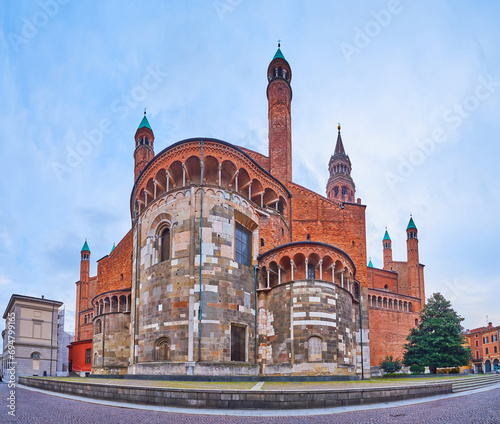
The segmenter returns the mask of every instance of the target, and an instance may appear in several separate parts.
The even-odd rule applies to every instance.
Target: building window
[[[316,265],[309,263],[307,267],[307,278],[310,279],[315,279],[315,266]]]
[[[497,342],[498,340],[498,335],[494,334],[496,335],[492,335],[492,340],[490,341],[494,342]]]
[[[479,343],[477,339],[475,342],[475,346],[478,347]]]
[[[162,232],[160,239],[161,249],[160,257],[160,261],[164,261],[170,259],[170,229],[168,228]]]
[[[484,336],[483,339],[483,343],[486,344],[488,343],[488,336]]]
[[[479,359],[479,352],[480,351],[476,350],[476,359]]]
[[[489,353],[489,349],[487,346],[485,349],[485,354],[488,355]]]
[[[264,239],[262,238],[260,239],[261,247],[264,247]]]
[[[31,354],[32,364],[32,368],[34,371],[38,371],[39,370],[40,354],[39,352],[34,352]]]
[[[311,362],[317,362],[322,360],[322,339],[317,336],[313,336],[308,339],[308,361]]]
[[[91,349],[86,349],[85,360],[86,365],[91,363]]]
[[[235,258],[236,262],[240,263],[247,266],[251,266],[251,241],[252,233],[240,224],[236,222],[235,233]]]
[[[498,347],[496,346],[494,346],[494,353],[498,353]]]
[[[246,327],[238,325],[231,324],[231,361],[245,362],[246,358]]]

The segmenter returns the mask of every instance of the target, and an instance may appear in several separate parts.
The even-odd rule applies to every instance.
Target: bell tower
[[[390,262],[392,262],[392,242],[387,230],[388,229],[386,229],[384,237],[382,243],[383,241],[383,250],[384,266],[384,270],[389,270],[390,266]]]
[[[423,300],[425,299],[425,295],[423,291],[423,275],[421,275],[421,267],[419,261],[418,236],[418,231],[416,226],[412,217],[411,217],[406,230],[407,234],[407,256],[408,278],[408,295],[419,298]]]
[[[290,66],[282,54],[280,47],[280,43],[278,43],[278,49],[268,68],[267,74],[268,80],[267,92],[268,104],[269,136],[269,147],[270,169],[271,174],[284,183],[288,181],[292,181],[292,156],[291,133],[291,109],[292,91],[290,83],[292,75]]]
[[[338,135],[335,150],[329,161],[329,170],[330,176],[326,188],[327,198],[331,200],[338,200],[342,202],[346,202],[355,203],[355,185],[351,175],[351,163],[349,157],[345,152],[341,135],[341,127],[339,123],[338,128]]]
[[[89,305],[89,283],[90,261],[90,250],[88,244],[86,239],[81,251],[80,276],[80,280],[76,283],[77,289],[76,307],[75,326],[75,341],[80,340],[79,327],[80,329],[80,311],[88,309]]]
[[[144,116],[135,134],[135,146],[134,157],[135,161],[134,180],[135,181],[145,167],[154,157],[154,135],[152,129],[146,116],[146,109],[144,112]]]

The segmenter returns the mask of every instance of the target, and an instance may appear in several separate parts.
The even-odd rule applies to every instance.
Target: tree
[[[394,373],[400,370],[401,370],[402,366],[400,359],[396,359],[394,360],[392,355],[388,356],[386,356],[384,361],[381,363],[380,367],[387,373]]]
[[[428,366],[431,372],[435,374],[437,368],[450,367],[457,367],[467,365],[472,359],[471,350],[463,346],[465,339],[462,334],[463,328],[460,323],[464,320],[451,307],[451,303],[439,293],[434,293],[428,300],[421,314],[419,328],[413,328],[407,338],[408,342],[405,346],[403,361],[404,365],[409,366],[413,365]]]

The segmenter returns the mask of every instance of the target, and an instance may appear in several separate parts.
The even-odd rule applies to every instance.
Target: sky
[[[80,251],[86,238],[91,250],[91,276],[96,274],[96,261],[110,252],[132,226],[128,204],[133,184],[134,135],[145,109],[154,132],[156,153],[180,139],[203,136],[216,138],[267,154],[267,68],[281,39],[281,50],[292,67],[292,113],[293,181],[324,195],[328,174],[328,164],[337,136],[337,123],[341,123],[344,146],[351,159],[357,197],[366,205],[367,253],[375,267],[383,267],[382,240],[386,226],[392,239],[394,260],[406,260],[406,228],[411,213],[419,231],[420,262],[425,264],[426,296],[440,291],[464,319],[464,329],[485,326],[488,320],[500,326],[499,287],[500,190],[499,185],[500,75],[499,26],[500,3],[493,1],[430,0],[314,1],[209,0],[205,1],[111,1],[40,0],[1,3],[0,12],[0,304],[2,314],[12,293],[56,299],[66,303],[66,330],[74,330],[75,283],[79,278]]]

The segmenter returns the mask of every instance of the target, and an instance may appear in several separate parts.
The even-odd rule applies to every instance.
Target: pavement
[[[306,423],[310,422],[315,424],[340,422],[345,423],[435,423],[500,423],[500,384],[490,386],[472,391],[408,400],[366,405],[360,405],[330,408],[298,410],[247,410],[197,409],[131,404],[86,398],[45,391],[23,386],[17,386],[16,392],[19,416],[24,416],[25,421],[9,421],[24,423],[86,423],[103,422],[107,424],[129,422],[137,423],[142,422],[150,424],[157,422],[193,423],[198,422],[236,422],[240,423],[267,422]],[[33,411],[35,419],[29,419],[29,413],[37,402],[41,402],[44,410],[51,405],[58,411],[76,413],[82,410],[101,410],[106,419],[101,416],[97,421],[90,421],[88,415],[83,415],[84,421],[62,420],[42,421],[42,416]],[[4,410],[8,393],[6,384],[0,384],[0,407]],[[111,412],[122,415],[126,420],[109,421],[107,417]],[[207,421],[208,417],[218,418],[219,421]],[[163,417],[166,421],[155,421],[155,417]],[[145,421],[136,421],[145,413]],[[168,421],[167,417],[178,417],[173,421]],[[402,417],[414,417],[408,421]],[[4,422],[0,414],[0,423]],[[352,417],[359,417],[352,422]],[[236,418],[248,420],[235,420]],[[147,419],[148,414],[153,414]]]

